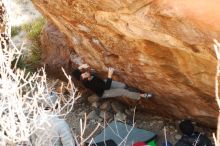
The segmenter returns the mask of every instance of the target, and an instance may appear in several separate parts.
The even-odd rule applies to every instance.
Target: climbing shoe
[[[151,93],[145,93],[140,96],[143,98],[148,99],[153,97],[153,94]]]

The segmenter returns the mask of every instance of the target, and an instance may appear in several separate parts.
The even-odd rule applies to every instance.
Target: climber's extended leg
[[[116,81],[112,81],[110,89],[120,89],[118,88],[123,89],[126,87],[126,86],[127,85],[121,82]]]
[[[120,88],[116,88],[118,89],[113,89],[105,90],[103,95],[102,98],[106,98],[119,97],[127,97],[131,99],[138,100],[141,98],[146,98],[144,99],[151,98],[153,95],[150,93],[146,93],[142,94],[137,92],[132,92],[126,89]]]

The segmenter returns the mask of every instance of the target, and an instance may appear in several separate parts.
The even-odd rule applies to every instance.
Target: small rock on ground
[[[126,117],[127,117],[124,113],[120,112],[118,112],[117,114],[116,112],[115,119],[117,121],[125,122],[126,121]]]
[[[112,108],[115,113],[122,112],[124,112],[126,108],[126,107],[117,101],[113,101],[111,104]]]
[[[102,110],[106,111],[110,111],[111,107],[111,105],[109,101],[106,101],[102,103],[99,108]]]
[[[87,118],[90,119],[98,119],[99,118],[96,111],[92,111],[88,114]]]
[[[88,97],[88,102],[91,104],[95,102],[98,102],[99,101],[99,97],[95,94],[92,95]]]
[[[105,120],[107,121],[114,116],[113,115],[113,114],[107,111],[101,111],[99,116]]]

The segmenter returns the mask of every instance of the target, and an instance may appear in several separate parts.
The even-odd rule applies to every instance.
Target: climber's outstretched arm
[[[114,68],[109,67],[108,72],[108,77],[106,83],[106,89],[105,87],[106,90],[110,89],[112,81],[112,77],[114,72]]]

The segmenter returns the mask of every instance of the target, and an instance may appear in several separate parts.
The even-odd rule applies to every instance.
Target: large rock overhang
[[[33,2],[43,15],[47,17],[50,21],[58,27],[60,31],[66,35],[67,39],[72,45],[72,49],[88,63],[104,76],[109,66],[116,68],[115,80],[121,81],[145,91],[152,92],[156,94],[155,98],[147,101],[143,100],[138,101],[134,101],[124,98],[125,102],[136,105],[140,108],[166,116],[170,116],[178,118],[191,118],[209,126],[215,127],[216,125],[218,110],[214,94],[215,89],[214,84],[216,64],[216,58],[213,49],[213,39],[220,39],[220,11],[217,0],[211,1],[205,0],[201,2],[194,0],[188,0],[184,1],[180,0],[133,0],[129,1],[119,0],[98,0],[94,1],[86,0],[33,0]]]

